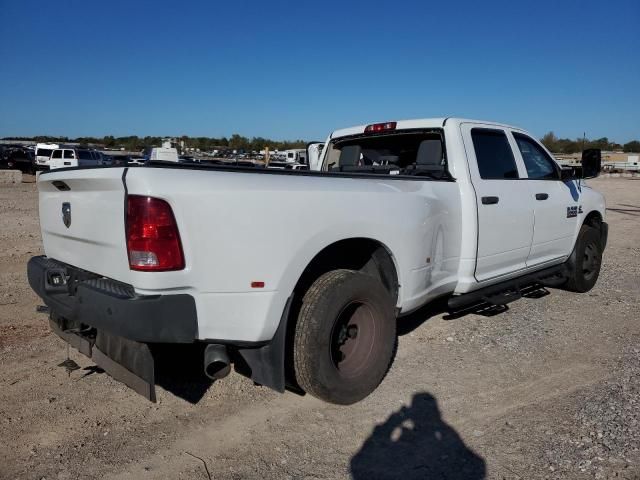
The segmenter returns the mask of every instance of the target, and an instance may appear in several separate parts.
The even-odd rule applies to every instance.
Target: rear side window
[[[79,159],[84,160],[93,160],[93,157],[91,152],[87,150],[79,150],[78,153]]]
[[[74,159],[75,157],[75,155],[73,151],[71,150],[64,150],[64,158],[67,159]]]
[[[51,158],[57,159],[62,158],[62,150],[54,150],[51,156]]]
[[[529,179],[559,179],[559,173],[555,163],[543,149],[534,141],[525,135],[513,132],[513,134],[523,159],[528,175]]]
[[[519,177],[514,157],[505,132],[501,130],[483,129],[475,128],[471,130],[471,135],[477,160],[479,172],[482,179],[518,179]]]

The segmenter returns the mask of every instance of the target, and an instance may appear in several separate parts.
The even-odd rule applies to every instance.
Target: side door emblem
[[[64,225],[68,228],[70,227],[71,223],[71,206],[69,202],[65,202],[63,203],[62,204],[62,218]]]
[[[583,212],[582,205],[579,205],[575,206],[571,206],[567,207],[567,218],[570,218],[577,217],[578,214],[582,214]]]

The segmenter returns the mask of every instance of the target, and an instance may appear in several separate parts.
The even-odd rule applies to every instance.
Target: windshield
[[[53,150],[51,149],[38,148],[36,152],[36,156],[41,156],[49,158]]]
[[[440,178],[448,176],[441,133],[437,131],[407,131],[382,134],[345,137],[338,138],[330,142],[325,161],[324,169],[333,172],[370,173],[393,175],[422,175]]]

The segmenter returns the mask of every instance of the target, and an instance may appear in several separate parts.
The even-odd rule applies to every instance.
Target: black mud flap
[[[285,346],[287,331],[288,319],[293,297],[291,296],[287,300],[279,325],[272,339],[268,344],[258,348],[239,348],[237,351],[240,357],[234,359],[234,366],[237,372],[251,379],[256,383],[273,389],[278,392],[283,393],[286,387],[285,370]]]
[[[75,329],[63,330],[56,320],[50,319],[50,326],[52,331],[95,363],[116,380],[123,383],[152,402],[156,402],[155,383],[154,359],[148,345],[120,337],[111,335],[103,331],[97,331],[93,330],[92,334],[80,332]]]

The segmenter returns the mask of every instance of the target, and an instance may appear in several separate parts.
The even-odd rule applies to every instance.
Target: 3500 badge
[[[583,213],[582,207],[583,206],[580,205],[576,206],[571,206],[567,207],[567,218],[571,218]]]

